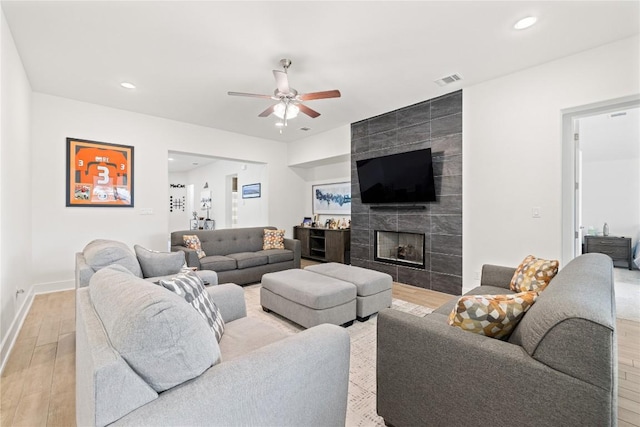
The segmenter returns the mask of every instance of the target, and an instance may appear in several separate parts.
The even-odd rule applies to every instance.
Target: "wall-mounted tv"
[[[356,161],[362,203],[407,203],[430,202],[436,200],[431,151],[431,148]]]

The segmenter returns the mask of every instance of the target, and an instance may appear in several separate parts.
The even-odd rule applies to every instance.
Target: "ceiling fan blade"
[[[320,113],[302,104],[297,104],[298,108],[299,106],[300,111],[312,118],[316,118],[316,117],[320,116]]]
[[[239,92],[228,92],[228,95],[234,96],[238,96],[251,97],[260,98],[271,99],[272,97],[271,95],[267,95],[255,94]]]
[[[288,80],[288,76],[285,72],[277,70],[273,70],[273,73],[275,78],[278,91],[282,93],[286,94],[290,93],[290,89]]]
[[[302,94],[298,96],[300,100],[305,101],[321,99],[330,98],[336,98],[341,96],[340,90],[329,90],[331,91],[314,92],[312,93]]]
[[[269,107],[257,116],[261,117],[266,117],[270,115],[274,112],[274,109],[275,105],[273,105]]]

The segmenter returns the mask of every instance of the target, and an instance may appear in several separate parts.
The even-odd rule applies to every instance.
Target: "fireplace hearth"
[[[378,261],[425,269],[425,238],[424,234],[376,230],[374,236],[375,241],[374,246],[375,250],[374,259]]]

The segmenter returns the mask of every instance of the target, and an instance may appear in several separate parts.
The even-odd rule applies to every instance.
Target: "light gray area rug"
[[[383,419],[376,414],[376,336],[377,314],[365,322],[355,321],[353,325],[345,329],[350,333],[351,346],[349,388],[346,426],[384,426]],[[304,329],[300,326],[274,313],[266,313],[261,309],[259,293],[260,284],[244,286],[248,315],[258,318],[286,332],[296,333]],[[393,298],[392,308],[421,317],[431,312],[432,309]]]
[[[616,313],[618,318],[636,321],[640,322],[640,270],[631,270],[620,268],[614,268],[615,283]]]

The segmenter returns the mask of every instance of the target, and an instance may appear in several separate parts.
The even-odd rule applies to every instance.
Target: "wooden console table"
[[[629,270],[632,270],[632,263],[631,238],[611,236],[585,236],[585,253],[591,253],[595,252],[605,254],[611,257],[615,261],[624,261],[628,263]]]
[[[294,238],[301,242],[301,257],[324,262],[336,262],[346,264],[350,263],[350,229],[345,229],[341,230],[310,227],[294,226]]]

